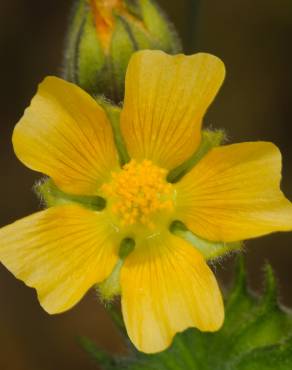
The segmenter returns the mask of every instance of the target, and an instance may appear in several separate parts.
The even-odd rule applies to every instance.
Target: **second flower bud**
[[[68,80],[76,83],[93,95],[103,95],[115,102],[120,102],[123,98],[125,72],[132,53],[141,49],[156,49],[163,50],[169,53],[178,53],[181,48],[178,37],[173,27],[154,1],[150,0],[79,0],[75,7],[67,39],[67,47],[64,66],[64,77]]]

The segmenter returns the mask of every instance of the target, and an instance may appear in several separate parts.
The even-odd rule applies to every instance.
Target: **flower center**
[[[151,228],[155,225],[155,216],[160,215],[162,211],[171,211],[173,208],[173,192],[172,185],[165,181],[167,171],[154,165],[151,161],[145,160],[139,164],[134,160],[132,160],[123,167],[121,172],[112,173],[112,182],[103,185],[102,189],[105,194],[110,200],[109,204],[114,214],[120,218],[122,225],[129,225],[140,224],[145,225]]]

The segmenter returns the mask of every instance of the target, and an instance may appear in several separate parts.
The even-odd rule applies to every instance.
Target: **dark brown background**
[[[189,40],[196,40],[196,50],[211,52],[222,58],[227,66],[227,79],[219,96],[208,113],[205,122],[215,127],[225,127],[231,141],[267,140],[275,142],[280,148],[284,156],[283,189],[292,200],[292,147],[291,143],[292,105],[292,2],[288,0],[247,0],[243,1],[225,0],[218,1],[202,0],[198,15],[196,27],[187,25],[191,14],[187,7],[187,1],[161,0],[162,4],[179,29],[188,50],[192,49]],[[10,140],[13,127],[30,101],[38,82],[46,75],[60,73],[63,43],[71,1],[65,0],[40,1],[36,0],[0,0],[0,72],[1,76],[0,97],[0,166],[1,172],[0,195],[0,226],[33,212],[40,206],[31,189],[39,175],[28,170],[18,162],[13,153]],[[122,343],[109,319],[92,292],[70,312],[57,316],[49,316],[40,308],[34,292],[16,279],[1,266],[0,273],[0,370],[87,370],[95,368],[78,347],[75,339],[77,335],[88,335],[105,348],[112,351],[123,351]],[[250,279],[253,287],[259,290],[262,279],[262,267],[266,259],[271,262],[280,281],[282,301],[292,306],[292,297],[290,285],[292,277],[292,234],[276,234],[246,243],[246,253]],[[229,280],[232,270],[232,257],[218,266],[218,272],[225,280]],[[197,28],[193,38],[189,32]]]

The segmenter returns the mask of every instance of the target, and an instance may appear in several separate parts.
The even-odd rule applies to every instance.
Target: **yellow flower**
[[[120,127],[127,150],[132,160],[121,168],[110,122],[104,110],[87,94],[75,85],[53,77],[46,78],[14,131],[13,142],[16,155],[27,167],[48,175],[63,192],[78,195],[100,196],[106,199],[106,207],[101,211],[86,208],[76,203],[59,205],[34,214],[0,230],[0,259],[15,276],[37,290],[39,300],[44,309],[51,314],[65,311],[77,303],[91,286],[106,280],[120,261],[119,248],[123,240],[129,238],[135,240],[135,248],[122,262],[120,275],[122,311],[129,336],[138,349],[145,352],[158,352],[169,346],[175,334],[189,327],[196,327],[203,331],[215,331],[221,327],[224,317],[223,301],[215,278],[200,252],[187,242],[170,231],[170,225],[175,220],[181,220],[195,235],[211,241],[230,242],[258,236],[276,231],[292,230],[292,207],[280,190],[281,157],[278,149],[271,143],[261,142],[228,145],[212,149],[177,183],[167,183],[166,178],[169,171],[188,159],[198,148],[200,143],[202,118],[224,79],[224,64],[217,58],[207,54],[169,56],[159,51],[141,51],[132,56],[127,72],[125,101],[120,120]]]

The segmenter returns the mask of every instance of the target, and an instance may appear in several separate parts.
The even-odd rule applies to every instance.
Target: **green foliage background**
[[[247,279],[243,258],[238,258],[235,280],[233,287],[227,295],[226,302],[226,318],[223,328],[215,333],[203,333],[194,329],[190,329],[181,334],[177,334],[171,347],[162,353],[151,355],[139,353],[129,344],[131,354],[127,357],[113,357],[100,350],[88,338],[82,338],[80,342],[83,347],[96,362],[102,366],[104,370],[292,370],[292,313],[278,304],[277,297],[277,288],[274,274],[269,264],[265,266],[265,290],[263,296],[259,297],[248,290]]]

